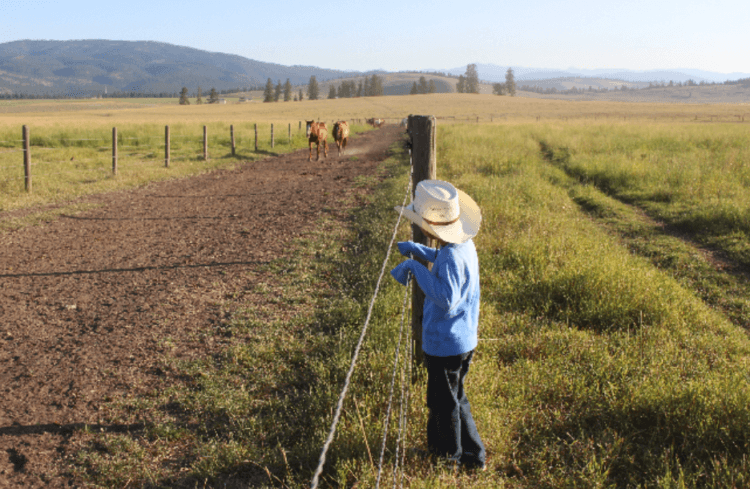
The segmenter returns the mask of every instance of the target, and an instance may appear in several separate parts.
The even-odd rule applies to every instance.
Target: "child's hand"
[[[411,271],[411,265],[414,263],[413,260],[406,260],[395,267],[391,272],[391,274],[394,278],[396,280],[403,285],[407,285],[407,281],[408,275]]]
[[[415,254],[415,243],[411,241],[404,242],[398,242],[397,245],[400,253],[404,256],[408,257],[412,254]]]

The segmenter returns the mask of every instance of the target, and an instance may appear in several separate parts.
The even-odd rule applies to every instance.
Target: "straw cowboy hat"
[[[481,222],[481,212],[475,201],[464,192],[454,187],[451,183],[439,180],[423,180],[417,185],[413,202],[406,207],[396,206],[395,210],[400,212],[403,208],[403,216],[422,228],[445,242],[461,244],[477,235]]]

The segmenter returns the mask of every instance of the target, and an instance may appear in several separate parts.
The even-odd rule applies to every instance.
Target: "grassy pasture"
[[[0,209],[5,210],[60,201],[70,197],[136,185],[152,180],[186,175],[235,162],[229,157],[229,126],[234,124],[238,159],[256,159],[270,153],[301,148],[305,143],[298,130],[300,121],[313,119],[331,122],[339,119],[362,120],[371,117],[383,117],[394,123],[411,114],[434,114],[442,124],[465,123],[517,124],[524,122],[608,123],[615,126],[659,122],[669,122],[699,125],[740,120],[737,116],[742,108],[735,105],[640,104],[608,102],[576,102],[462,94],[435,94],[262,104],[258,102],[225,104],[180,106],[175,99],[121,99],[0,101]],[[21,127],[26,124],[31,132],[33,193],[24,193],[21,142]],[[117,126],[120,139],[120,176],[111,176],[111,129]],[[173,168],[163,169],[164,125],[171,125]],[[202,162],[202,125],[208,126],[210,162]],[[277,146],[270,151],[270,123],[275,125]],[[253,127],[259,125],[259,152],[255,153]],[[290,123],[294,137],[290,146],[286,136]],[[354,125],[354,132],[367,129]]]
[[[126,126],[148,119],[160,136],[171,117],[198,134],[203,123],[230,124],[229,120],[265,122],[311,118],[400,117],[410,113],[438,115],[438,178],[452,181],[475,198],[483,211],[483,226],[476,240],[482,272],[481,338],[467,387],[479,428],[489,452],[489,470],[478,475],[435,466],[407,452],[403,485],[416,488],[451,487],[744,487],[749,485],[750,395],[747,372],[750,360],[746,279],[715,269],[695,243],[716,246],[743,265],[747,243],[747,128],[744,124],[710,123],[711,115],[731,116],[735,106],[686,106],[545,101],[456,94],[257,105],[162,107],[112,113]],[[106,410],[112,422],[146,424],[142,434],[82,433],[74,471],[97,487],[184,487],[308,487],[395,222],[392,207],[402,201],[408,172],[408,156],[397,153],[384,167],[384,180],[361,181],[374,192],[361,200],[347,222],[321,221],[318,234],[297,242],[296,259],[277,262],[257,272],[258,293],[280,287],[284,294],[266,310],[246,309],[206,336],[239,338],[221,357],[185,363],[164,359],[185,381],[146,398],[116,400]],[[404,289],[386,275],[323,479],[322,487],[374,486]],[[406,431],[406,447],[424,448],[424,385],[406,382],[411,392]],[[60,135],[66,119],[79,113],[52,115],[38,126]],[[393,485],[393,437],[385,455],[384,487]],[[86,118],[75,127],[103,133],[119,123],[97,126]],[[667,235],[653,218],[679,229],[679,236]],[[485,123],[445,123],[472,115]],[[408,238],[408,226],[403,224],[398,239]],[[399,418],[390,421],[392,437]],[[402,259],[391,255],[389,267]]]

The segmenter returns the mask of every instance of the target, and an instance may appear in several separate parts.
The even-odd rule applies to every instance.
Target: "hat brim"
[[[459,197],[460,215],[457,221],[448,225],[431,225],[424,220],[421,216],[414,211],[414,204],[413,202],[405,207],[399,206],[393,208],[398,212],[403,212],[403,216],[412,222],[445,242],[458,244],[463,243],[476,236],[481,225],[481,212],[475,201],[466,193],[456,188]]]

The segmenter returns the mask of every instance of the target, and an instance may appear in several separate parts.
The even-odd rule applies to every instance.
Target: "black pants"
[[[464,391],[464,380],[468,372],[474,350],[460,355],[445,357],[438,357],[424,354],[428,374],[427,393],[427,405],[429,409],[429,416],[427,426],[427,441],[429,449],[433,454],[449,458],[468,466],[482,466],[485,462],[485,449],[476,428],[471,412],[469,401]]]

